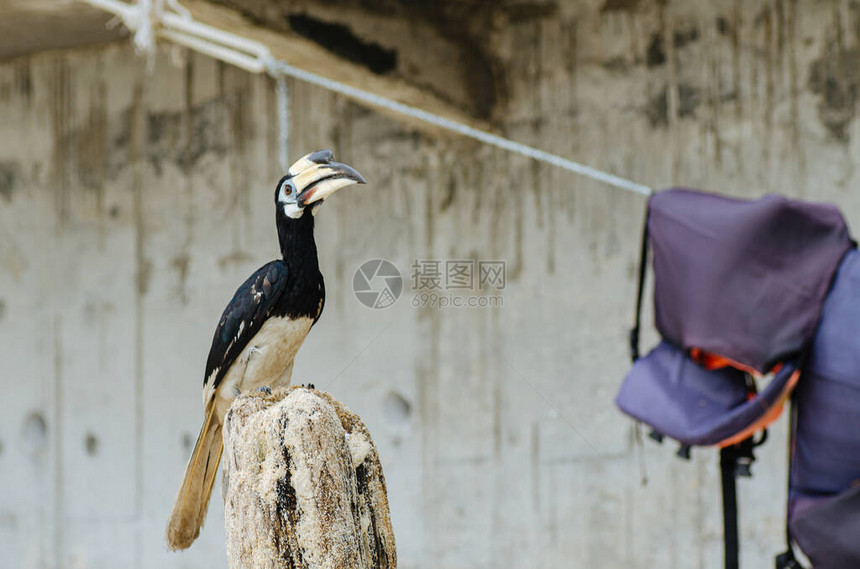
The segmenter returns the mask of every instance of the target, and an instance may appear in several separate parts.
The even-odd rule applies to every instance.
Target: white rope
[[[289,160],[289,124],[290,120],[289,111],[289,92],[285,75],[281,75],[276,78],[277,110],[279,129],[279,137],[278,142],[280,167],[283,172],[287,172],[290,165]]]
[[[368,104],[416,119],[446,130],[549,164],[605,183],[609,185],[644,195],[649,195],[654,192],[650,187],[632,181],[509,139],[471,127],[462,123],[436,115],[415,107],[394,101],[367,91],[362,90],[293,66],[270,57],[263,62],[269,72],[276,77],[281,74],[293,77]]]
[[[140,39],[143,45],[148,34],[154,34],[254,73],[269,72],[278,82],[279,126],[280,130],[279,159],[283,162],[287,147],[288,109],[283,105],[288,105],[288,95],[283,77],[289,76],[323,88],[375,107],[413,118],[434,126],[604,183],[622,189],[647,196],[654,192],[650,187],[536,148],[467,125],[345,84],[293,66],[272,57],[268,48],[260,43],[195,21],[173,0],[167,0],[167,5],[179,14],[164,12],[160,18],[160,26],[153,30],[151,18],[151,0],[139,0],[136,6],[117,0],[83,0],[91,5],[99,7],[120,17],[128,28],[136,32],[135,43]]]
[[[154,53],[154,46],[153,17],[151,0],[138,0],[137,7],[138,5],[137,26],[133,40],[136,50],[140,53],[150,56]]]
[[[198,22],[191,19],[165,12],[162,22],[165,28],[200,37],[210,42],[219,43],[227,47],[242,51],[261,59],[270,56],[269,48],[258,42],[244,38]]]
[[[159,36],[208,56],[228,63],[252,73],[261,73],[265,72],[265,67],[259,58],[254,58],[219,44],[215,43],[190,35],[165,29],[159,31]]]
[[[190,12],[185,8],[178,4],[178,0],[166,0],[168,5],[183,18],[187,20],[192,20],[192,16]]]

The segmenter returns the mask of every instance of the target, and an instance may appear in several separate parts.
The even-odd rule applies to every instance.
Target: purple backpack
[[[845,257],[836,275],[832,289],[824,305],[820,323],[803,370],[802,379],[797,389],[792,417],[792,438],[789,482],[788,537],[797,544],[816,569],[839,569],[860,567],[860,253],[853,249]]]
[[[634,364],[615,399],[622,411],[652,428],[652,438],[659,441],[666,435],[682,443],[679,455],[688,459],[690,446],[720,446],[723,494],[726,568],[738,568],[738,542],[735,476],[748,476],[754,448],[766,438],[765,427],[777,417],[797,384],[798,394],[826,390],[824,381],[805,383],[812,374],[819,347],[818,324],[825,330],[829,313],[845,314],[845,306],[821,311],[842,296],[827,296],[843,257],[847,265],[855,252],[844,221],[836,207],[770,196],[754,201],[739,200],[683,189],[662,191],[651,197],[644,229],[635,325],[631,333],[631,353]],[[835,445],[842,452],[860,451],[860,428],[849,432],[840,421],[822,421],[820,416],[834,410],[799,401],[792,464],[792,495],[801,496],[794,481],[822,475],[819,458],[808,454],[808,445],[818,454]],[[639,358],[639,324],[649,244],[653,252],[655,322],[663,340],[646,356]],[[800,511],[820,511],[826,502],[816,498],[816,505],[803,506],[826,488],[816,486],[793,502],[790,511],[790,535],[805,551],[823,547],[829,551],[836,546],[795,528]],[[859,349],[841,356],[855,363],[855,375],[860,386],[860,335],[849,335]],[[843,399],[860,423],[860,390],[853,399]],[[796,563],[790,551],[780,557],[781,568]],[[860,287],[857,291],[855,326],[860,327]],[[767,375],[773,378],[760,392],[756,385]],[[860,533],[856,536],[853,555],[860,555]],[[825,490],[837,492],[844,476]],[[857,528],[860,512],[856,506],[852,514]],[[845,447],[844,439],[853,439],[855,448]],[[821,568],[854,566],[819,564]],[[814,422],[819,432],[805,427]],[[802,456],[810,458],[805,469]]]

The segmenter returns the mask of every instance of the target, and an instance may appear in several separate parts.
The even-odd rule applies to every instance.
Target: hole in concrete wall
[[[86,452],[89,456],[94,456],[98,452],[99,442],[98,438],[92,433],[88,432],[85,436],[84,444]]]
[[[383,401],[383,412],[386,418],[392,423],[396,425],[400,425],[408,422],[411,414],[411,404],[401,395],[392,391],[387,394]]]
[[[181,439],[181,444],[186,453],[190,452],[194,443],[194,440],[191,434],[187,432],[183,432]]]
[[[601,8],[601,12],[624,11],[633,11],[637,9],[639,4],[639,0],[606,0]]]
[[[32,412],[25,419],[22,432],[22,441],[26,449],[30,452],[34,454],[38,453],[44,450],[47,444],[47,424],[42,414],[38,412]]]
[[[663,35],[656,31],[651,37],[646,53],[646,64],[649,68],[659,66],[665,64],[667,60],[666,52],[664,48]],[[699,33],[697,28],[693,27],[681,29],[675,31],[672,36],[675,49],[679,50],[692,43],[696,42],[699,38]]]
[[[838,142],[849,143],[849,127],[856,115],[856,103],[860,96],[860,47],[856,46],[847,48],[838,43],[828,43],[819,59],[812,62],[809,71],[809,89],[819,97],[818,112],[819,119]]]
[[[723,36],[729,36],[733,33],[732,25],[727,18],[723,16],[719,16],[716,20],[716,27],[719,34]]]
[[[662,42],[662,36],[658,33],[654,33],[652,37],[646,52],[646,64],[649,68],[658,66],[664,64],[666,61],[666,56]]]
[[[329,51],[347,60],[365,67],[376,74],[384,74],[395,69],[397,65],[397,52],[375,43],[363,40],[357,36],[346,26],[325,22],[303,14],[295,14],[288,17],[289,24],[293,31],[300,35],[317,43]]]
[[[13,194],[19,184],[22,173],[22,169],[19,163],[7,161],[0,161],[0,196],[7,202],[11,202]]]
[[[662,91],[649,100],[645,108],[645,113],[652,127],[666,127],[669,123],[668,94],[666,87]],[[693,117],[700,102],[699,92],[697,88],[686,84],[680,84],[678,88],[678,117],[685,118]]]
[[[673,42],[676,49],[680,49],[688,45],[695,42],[699,39],[699,33],[697,28],[693,27],[688,27],[690,28],[676,30],[673,34]]]

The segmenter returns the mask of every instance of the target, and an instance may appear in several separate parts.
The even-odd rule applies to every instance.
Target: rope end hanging
[[[134,30],[133,40],[136,52],[147,57],[148,61],[147,67],[151,70],[153,64],[152,60],[155,52],[155,38],[153,22],[154,17],[152,4],[151,0],[138,0],[137,7],[136,21],[134,25],[129,27]]]
[[[279,162],[282,172],[286,172],[289,167],[289,93],[286,78],[282,73],[276,77],[277,109],[278,121],[279,127],[278,142]]]

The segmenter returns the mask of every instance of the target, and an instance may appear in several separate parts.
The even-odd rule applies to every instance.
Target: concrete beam
[[[119,26],[108,30],[107,23],[112,16],[75,0],[0,0],[0,60],[10,59],[38,51],[79,47],[118,40],[127,35]]]
[[[289,26],[273,27],[271,19],[263,19],[240,7],[228,7],[204,0],[185,0],[181,3],[198,21],[260,42],[268,46],[274,56],[295,66],[373,93],[485,130],[489,129],[487,122],[475,117],[488,115],[496,98],[484,95],[482,104],[475,103],[471,94],[476,89],[468,84],[474,73],[466,72],[462,62],[469,59],[456,48],[424,25],[412,23],[404,18],[394,18],[380,30],[375,16],[362,16],[359,11],[346,9],[329,11],[358,24],[363,33],[376,29],[389,39],[411,37],[402,27],[409,26],[422,31],[411,42],[427,38],[425,50],[403,50],[385,47],[390,43],[361,42],[348,27],[339,27],[300,13],[293,22],[305,35],[293,31]],[[0,0],[0,61],[44,50],[72,48],[126,39],[130,36],[120,24],[108,30],[111,15],[75,0]],[[320,43],[319,34],[339,35],[358,43],[339,53],[325,42]],[[404,58],[416,59],[407,65],[414,73],[389,72],[399,59],[402,68]],[[423,123],[392,114],[393,118],[425,131],[434,129]],[[262,2],[269,10],[277,9],[277,2]],[[418,60],[424,58],[427,64],[421,72]],[[318,29],[327,25],[335,26],[334,31],[329,28]],[[442,61],[433,54],[443,53]]]
[[[467,105],[461,105],[440,94],[440,90],[412,82],[396,74],[382,74],[376,73],[363,64],[341,57],[318,43],[287,29],[275,29],[235,9],[222,6],[203,0],[186,0],[181,4],[190,11],[196,20],[260,42],[266,45],[275,57],[292,65],[373,93],[485,130],[490,128],[487,122],[476,118]],[[398,114],[392,114],[393,118],[404,121],[421,130],[434,130],[426,124],[405,118]],[[453,88],[455,79],[451,79],[445,86]]]

